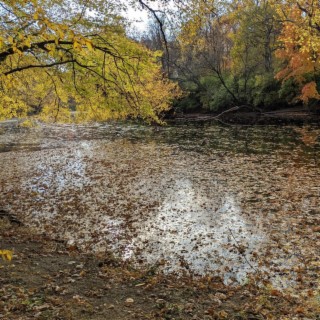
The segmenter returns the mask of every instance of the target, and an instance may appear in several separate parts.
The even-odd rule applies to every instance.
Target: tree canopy
[[[284,2],[275,1],[275,8],[282,21],[282,27],[279,38],[281,46],[277,51],[277,56],[284,61],[284,67],[276,76],[280,79],[294,78],[301,87],[301,94],[299,98],[306,103],[311,99],[315,99],[320,100],[319,80],[320,68],[320,5],[319,1],[307,0],[308,1],[295,0],[288,0]]]
[[[320,38],[320,1],[306,0],[243,0],[239,1],[203,0],[194,0],[190,1],[176,0],[174,12],[167,15],[167,26],[173,25],[167,39],[170,53],[171,76],[178,80],[183,89],[189,91],[194,100],[189,103],[194,106],[200,105],[207,109],[214,110],[232,105],[238,105],[242,104],[267,108],[299,103],[307,105],[316,105],[320,98],[320,72],[319,68]]]
[[[72,116],[76,120],[101,120],[111,118],[140,117],[146,120],[158,120],[157,116],[163,111],[168,109],[170,102],[178,93],[176,86],[165,77],[158,62],[162,53],[150,51],[136,41],[128,38],[125,33],[125,22],[119,14],[121,6],[111,1],[101,1],[79,0],[74,1],[60,0],[37,0],[27,1],[0,1],[0,67],[1,95],[0,118],[9,118],[34,113],[47,120],[54,121],[69,121],[72,105],[77,112]]]
[[[105,1],[81,0],[13,0],[0,1],[0,119],[25,116],[31,114],[48,121],[70,121],[103,120],[111,118],[141,118],[148,121],[159,121],[159,115],[170,108],[174,100],[181,95],[178,86],[195,98],[191,105],[201,104],[206,108],[213,110],[232,105],[244,104],[267,108],[278,105],[302,102],[307,106],[320,100],[320,5],[318,1],[308,0],[243,0],[239,1],[203,0],[158,0]],[[127,22],[122,13],[129,6],[148,11],[154,22],[151,31],[141,39],[130,37],[126,32]]]

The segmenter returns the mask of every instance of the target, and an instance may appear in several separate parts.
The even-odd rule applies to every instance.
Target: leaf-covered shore
[[[217,277],[208,277],[193,279],[188,276],[166,276],[156,268],[136,269],[128,264],[124,264],[110,256],[96,256],[76,251],[63,243],[51,240],[44,236],[35,235],[32,230],[1,221],[1,246],[15,249],[12,263],[0,262],[0,294],[0,318],[9,320],[58,319],[72,320],[77,319],[112,319],[116,320],[133,319],[147,320],[156,319],[184,319],[201,320],[222,319],[239,320],[243,319],[257,320],[264,319],[273,320],[318,319],[320,313],[319,302],[316,297],[311,294],[303,299],[297,296],[275,289],[269,284],[253,277],[246,285],[228,287]]]

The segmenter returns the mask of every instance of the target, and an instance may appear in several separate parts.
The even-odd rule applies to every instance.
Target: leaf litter
[[[319,129],[306,128],[301,140],[300,131],[293,127],[228,128],[217,126],[189,127],[183,126],[169,127],[156,131],[146,126],[109,124],[88,126],[40,126],[36,128],[7,131],[0,136],[1,153],[0,206],[13,213],[26,225],[53,239],[65,241],[68,247],[87,252],[114,256],[121,261],[128,261],[139,268],[154,267],[166,275],[221,276],[225,285],[246,284],[253,273],[269,283],[276,292],[284,290],[302,298],[319,293],[320,244],[319,221],[319,140],[313,139],[313,145],[306,144],[305,132],[319,133]]]

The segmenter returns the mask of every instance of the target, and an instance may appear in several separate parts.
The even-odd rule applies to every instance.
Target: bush
[[[268,73],[261,75],[256,75],[251,83],[253,83],[252,89],[252,93],[250,99],[252,105],[270,110],[275,109],[279,107],[287,106],[288,102],[285,95],[281,96],[280,93],[281,86],[281,82],[280,82],[274,78],[273,74]]]
[[[230,94],[222,84],[220,79],[215,76],[208,76],[201,79],[202,89],[199,93],[201,103],[204,109],[211,111],[215,111],[220,110],[229,106],[232,105],[233,100]],[[228,78],[226,81],[228,82]]]

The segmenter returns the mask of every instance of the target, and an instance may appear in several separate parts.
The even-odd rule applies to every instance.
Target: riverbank
[[[208,277],[200,279],[186,277],[165,276],[155,267],[138,270],[115,259],[110,255],[98,256],[82,253],[60,241],[56,241],[43,235],[38,235],[32,230],[0,219],[1,249],[10,249],[14,251],[12,262],[1,262],[0,318],[25,320],[30,319],[133,319],[239,319],[291,319],[318,319],[320,310],[316,303],[316,297],[312,291],[304,300],[272,288],[266,281],[248,281],[247,285],[227,287],[218,278]]]
[[[237,124],[242,125],[292,125],[315,124],[320,125],[320,113],[308,110],[302,107],[296,107],[294,108],[290,108],[266,112],[253,111],[248,109],[241,109],[233,108],[221,113],[193,113],[177,114],[167,120],[170,122],[217,122],[235,125]]]

